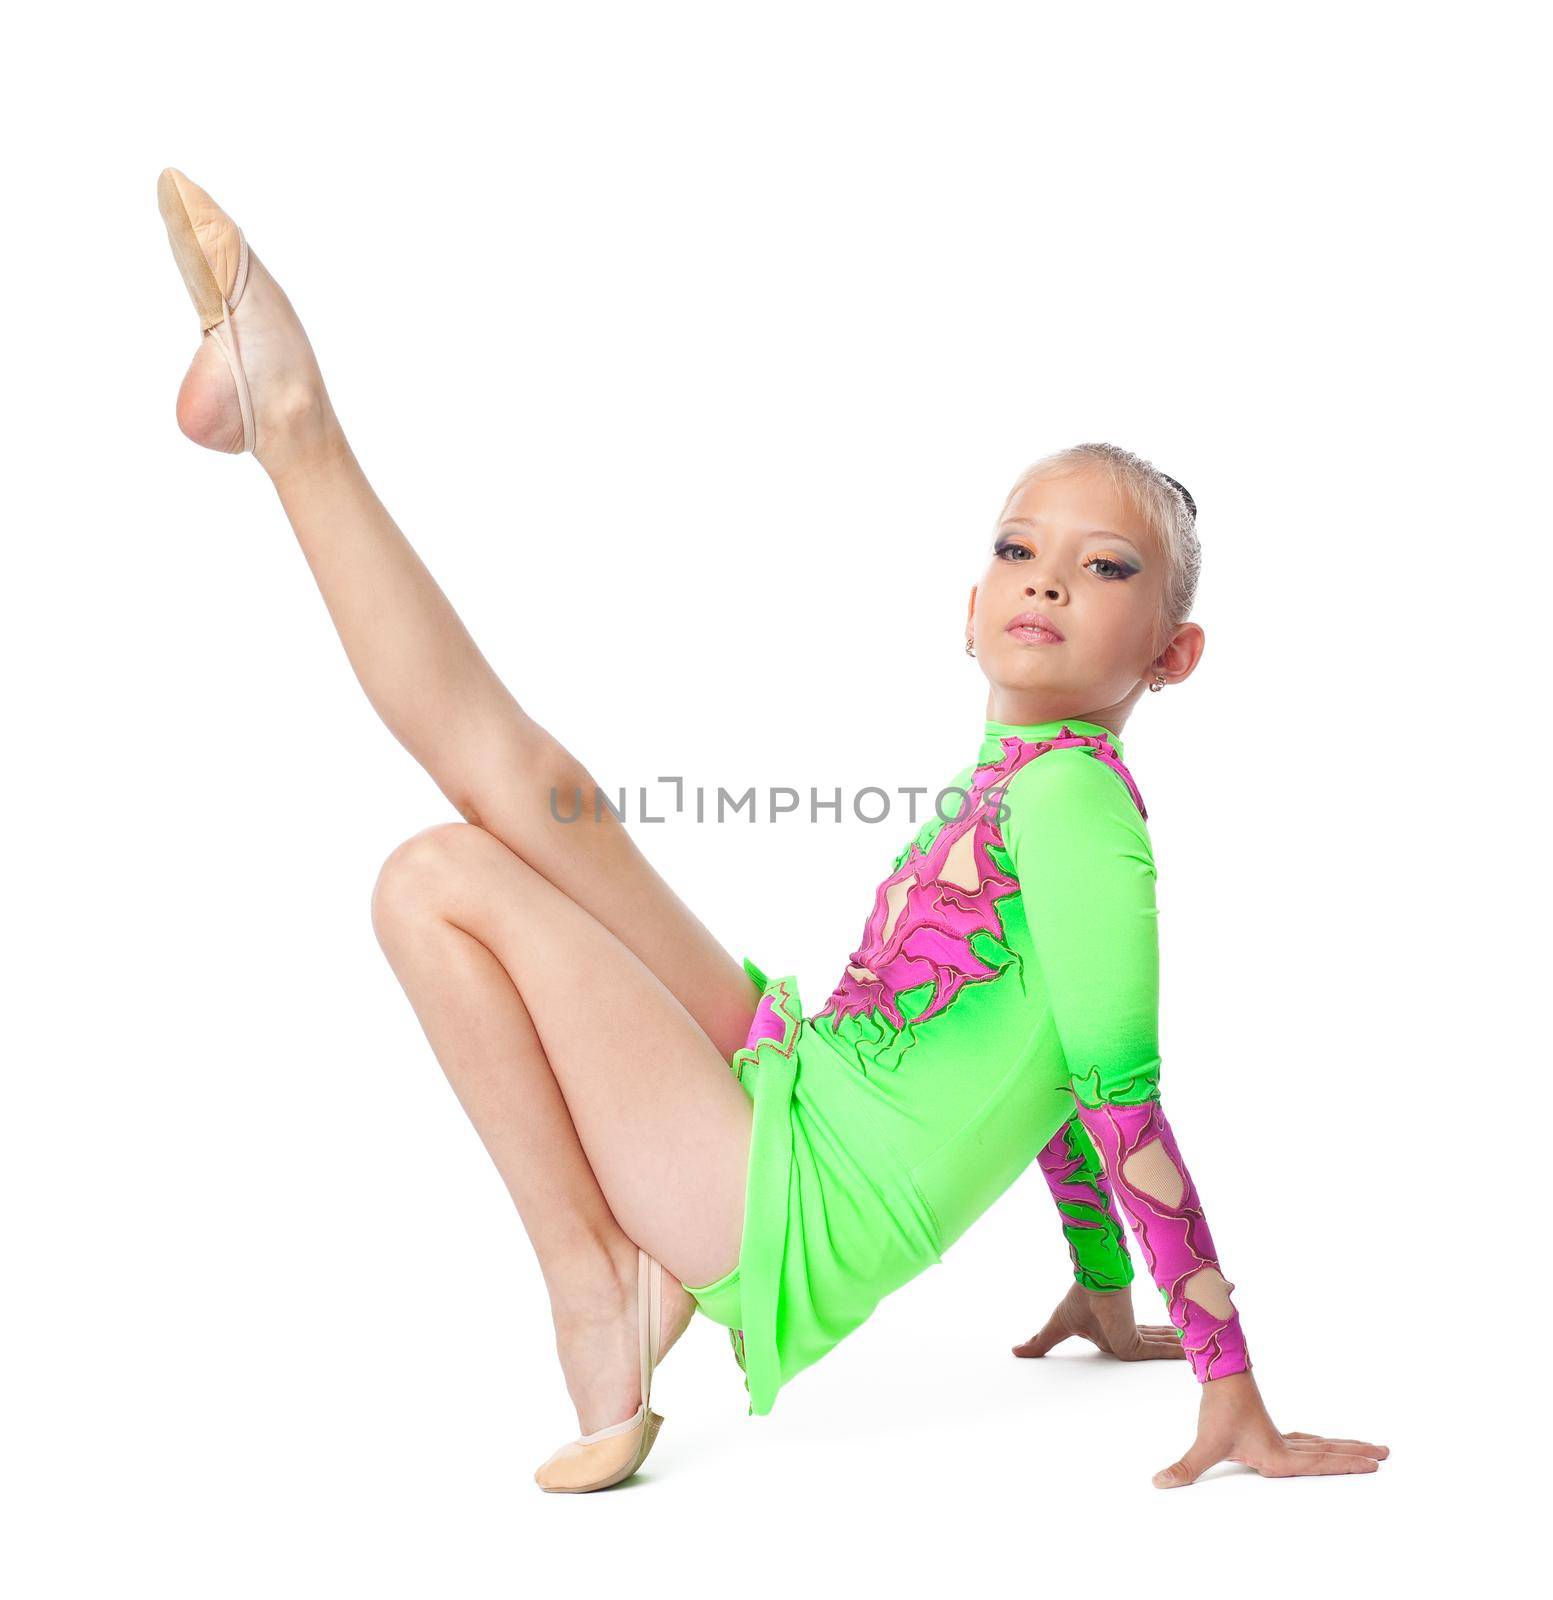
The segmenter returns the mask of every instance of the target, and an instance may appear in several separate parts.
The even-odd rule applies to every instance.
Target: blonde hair
[[[1020,475],[1002,503],[994,528],[1001,522],[1011,501],[1034,479],[1089,469],[1105,471],[1113,485],[1129,498],[1163,549],[1167,565],[1160,630],[1160,646],[1167,642],[1170,630],[1187,620],[1195,600],[1201,568],[1201,547],[1195,531],[1196,507],[1185,488],[1141,456],[1112,444],[1094,442],[1080,444],[1050,453],[1031,464]]]

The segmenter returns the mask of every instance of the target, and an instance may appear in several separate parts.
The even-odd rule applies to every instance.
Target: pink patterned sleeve
[[[1250,1370],[1250,1361],[1238,1314],[1228,1296],[1233,1287],[1220,1273],[1216,1249],[1193,1181],[1158,1099],[1135,1104],[1080,1105],[1079,1114],[1102,1156],[1113,1188],[1155,1281],[1164,1296],[1171,1321],[1181,1333],[1186,1353],[1200,1382]]]

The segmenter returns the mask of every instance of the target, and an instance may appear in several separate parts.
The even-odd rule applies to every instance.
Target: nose
[[[1055,557],[1049,549],[1042,549],[1026,566],[1025,591],[1027,598],[1047,602],[1057,602],[1065,598],[1066,592],[1062,579],[1054,572],[1045,572],[1040,569],[1055,562]]]

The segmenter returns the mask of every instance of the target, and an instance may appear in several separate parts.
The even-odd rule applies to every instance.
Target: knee
[[[453,904],[459,880],[477,853],[494,842],[481,828],[467,823],[450,823],[427,828],[399,845],[384,861],[374,886],[371,904],[372,925],[380,943],[387,949],[404,931],[444,917]]]

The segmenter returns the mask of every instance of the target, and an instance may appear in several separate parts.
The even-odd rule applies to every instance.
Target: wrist
[[[1220,1409],[1243,1409],[1261,1404],[1259,1392],[1249,1367],[1244,1370],[1220,1377],[1205,1379],[1200,1385],[1202,1392],[1201,1403],[1203,1410]]]

